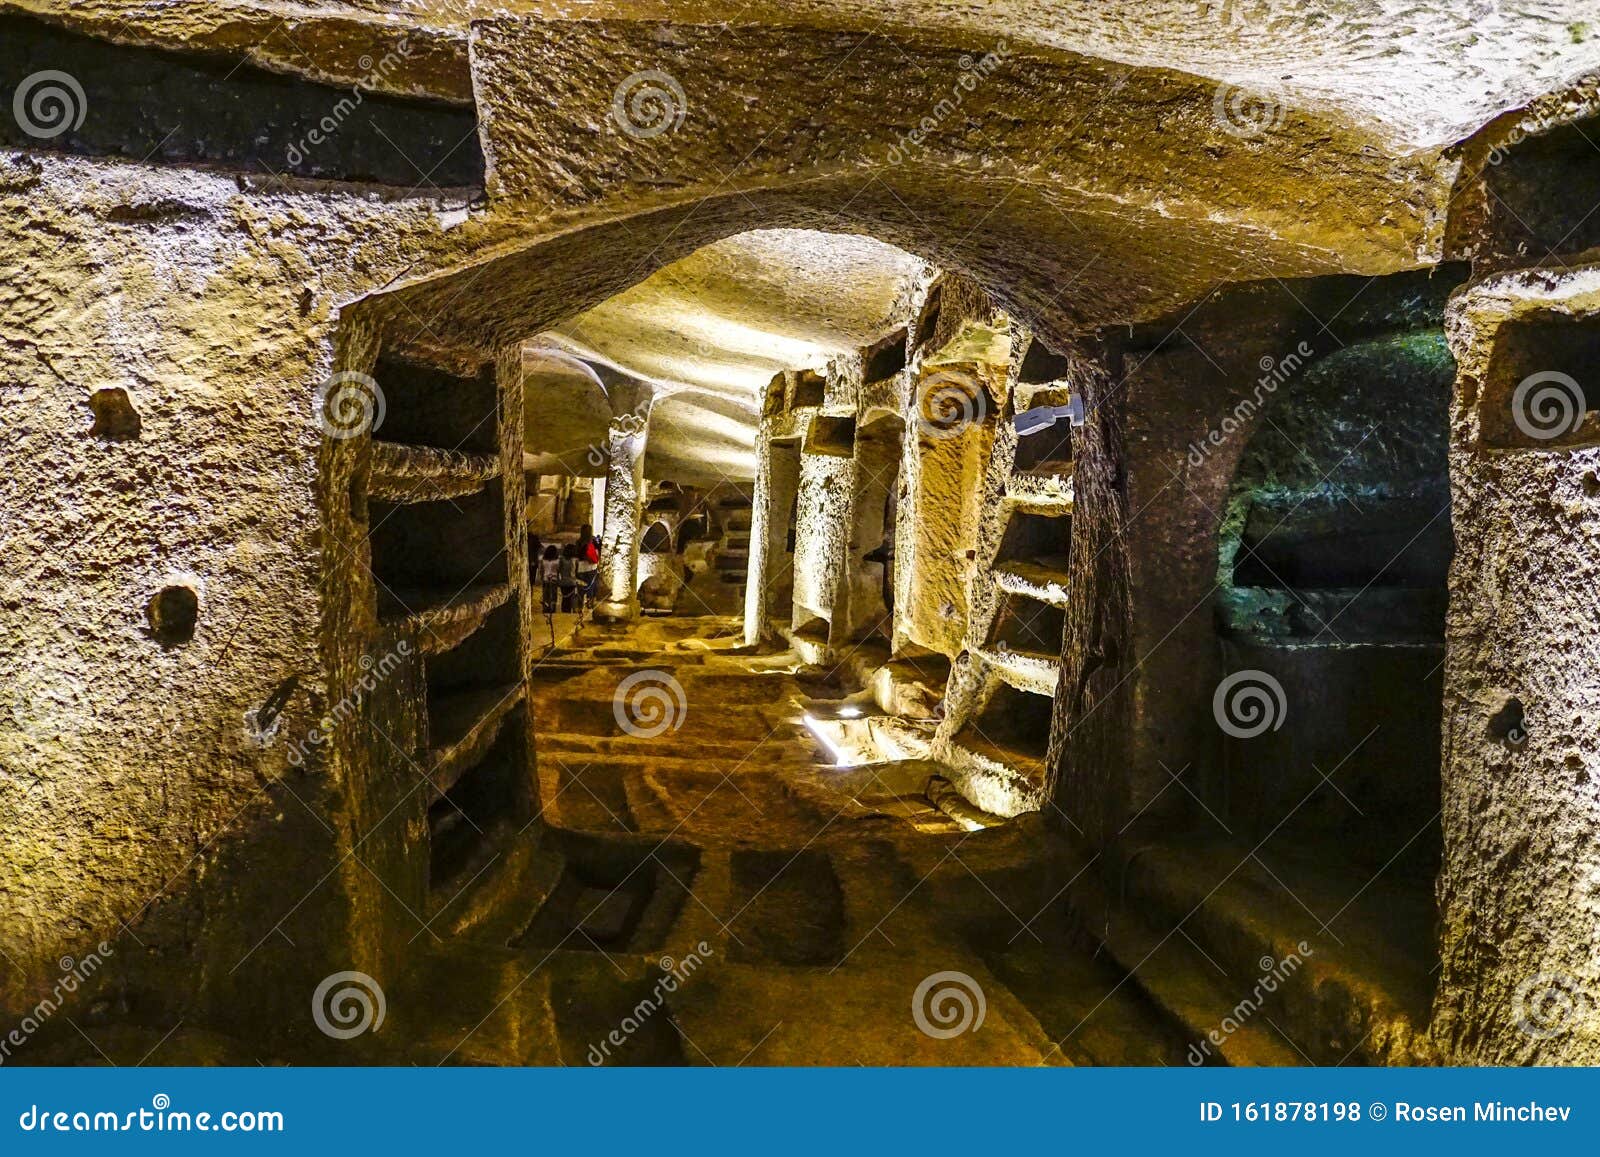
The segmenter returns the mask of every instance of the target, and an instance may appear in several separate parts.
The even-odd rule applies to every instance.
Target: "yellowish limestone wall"
[[[250,978],[286,965],[292,950],[275,926],[306,946],[293,966],[314,971],[355,917],[334,871],[350,842],[341,772],[307,736],[343,690],[330,684],[325,657],[318,449],[324,440],[315,399],[332,366],[338,305],[401,271],[408,246],[441,233],[436,199],[392,200],[310,187],[267,194],[232,176],[48,156],[0,155],[0,260],[17,273],[0,283],[0,424],[7,432],[7,468],[0,482],[0,866],[0,1002],[9,1012],[27,1007],[58,978],[59,962],[106,940],[115,952],[104,983],[126,987],[136,1014],[158,1018],[192,1005],[244,1007],[270,1022],[272,1001],[302,1005],[292,984],[267,991]],[[152,631],[146,608],[167,585],[188,585],[198,598],[198,621],[190,641],[165,645]],[[95,433],[92,394],[123,389],[138,414],[138,433]],[[169,960],[193,958],[203,942],[205,968],[180,987],[140,983]],[[282,710],[270,728],[255,721],[278,691]]]

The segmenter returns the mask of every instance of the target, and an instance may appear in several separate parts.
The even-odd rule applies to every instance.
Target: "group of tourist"
[[[599,557],[599,545],[589,524],[583,524],[576,540],[561,547],[553,543],[545,545],[536,537],[530,544],[530,559],[535,569],[535,577],[541,589],[543,610],[546,616],[553,616],[556,612],[582,614],[596,599]]]

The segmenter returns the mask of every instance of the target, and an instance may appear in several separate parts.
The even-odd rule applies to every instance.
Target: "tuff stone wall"
[[[492,203],[199,168],[240,156],[184,155],[191,169],[11,149],[0,155],[0,253],[20,274],[0,283],[0,411],[11,467],[0,481],[0,866],[0,1009],[32,1008],[67,958],[107,942],[111,962],[81,999],[87,1013],[165,1026],[180,1018],[247,1028],[266,1043],[304,1031],[306,990],[327,972],[392,967],[408,903],[427,886],[404,761],[357,731],[378,720],[401,755],[417,742],[421,668],[408,657],[368,690],[365,665],[409,640],[375,621],[361,585],[363,444],[329,432],[315,400],[332,371],[371,373],[381,352],[513,362],[512,344],[704,244],[758,224],[864,229],[972,276],[1067,355],[1091,415],[1077,441],[1071,584],[1051,758],[1053,801],[1098,844],[1160,792],[1165,757],[1202,749],[1216,659],[1205,618],[1217,564],[1213,526],[1244,437],[1194,467],[1178,464],[1303,323],[1221,313],[1210,358],[1120,328],[1190,304],[1237,275],[1391,274],[1445,254],[1445,194],[1459,163],[1437,145],[1387,156],[1354,122],[1293,108],[1269,140],[1245,142],[1216,122],[1211,82],[1166,68],[1030,50],[928,138],[912,161],[890,153],[931,111],[920,75],[955,76],[988,38],[964,27],[875,39],[850,23],[750,30],[742,43],[714,21],[677,30],[616,17],[551,24],[503,13],[477,28],[424,28],[425,57],[388,88],[464,105],[478,97]],[[1590,427],[1547,447],[1486,444],[1482,406],[1510,398],[1493,360],[1500,323],[1533,310],[1589,322],[1600,310],[1594,254],[1561,252],[1566,268],[1515,272],[1465,292],[1450,320],[1460,373],[1450,457],[1461,543],[1453,571],[1446,695],[1444,955],[1438,1022],[1463,1057],[1594,1060],[1591,1038],[1528,1033],[1505,1010],[1592,984],[1594,853],[1585,826],[1597,738],[1588,640],[1596,636],[1588,514],[1599,492]],[[970,656],[990,607],[971,595],[991,430],[927,440],[907,425],[896,640],[953,659],[956,715],[994,690]],[[795,601],[831,614],[848,542],[852,458],[820,452],[803,459]],[[618,86],[632,71],[672,67],[695,95],[692,135],[633,136],[609,118]],[[315,20],[311,62],[268,49],[275,65],[348,84],[363,49],[395,43],[393,33],[353,15]],[[134,33],[168,47],[238,50],[262,10],[230,21],[146,10]],[[1528,236],[1463,212],[1448,248],[1496,268],[1529,259],[1560,213]],[[1592,110],[1592,81],[1501,126],[1466,151]],[[995,307],[974,284],[949,279],[931,350]],[[768,462],[769,519],[752,538],[769,557],[787,511]],[[121,30],[117,12],[39,4],[92,31]],[[768,436],[808,436],[816,412],[769,421]],[[872,403],[835,390],[823,416],[843,421]],[[521,491],[507,482],[508,542],[521,532]],[[1539,188],[1538,149],[1505,187]],[[773,58],[796,68],[794,85],[769,86]],[[1479,171],[1462,200],[1492,213]],[[321,722],[363,689],[326,741]],[[770,611],[753,583],[753,634]],[[1061,108],[1091,111],[1063,135]]]
[[[1451,423],[1450,464],[1458,548],[1450,579],[1449,652],[1445,678],[1444,863],[1440,881],[1442,971],[1435,1009],[1437,1032],[1462,1059],[1478,1063],[1594,1063],[1600,1055],[1593,1025],[1600,859],[1592,834],[1600,744],[1600,690],[1594,675],[1600,615],[1595,599],[1600,450],[1530,440],[1524,448],[1500,450],[1482,439],[1495,407],[1509,407],[1521,368],[1499,368],[1494,355],[1505,326],[1529,315],[1557,314],[1581,326],[1600,326],[1600,268],[1590,263],[1566,270],[1530,269],[1493,276],[1464,289],[1451,303],[1447,332],[1459,366]],[[1567,411],[1525,405],[1524,424],[1546,434],[1572,424],[1571,394]]]
[[[326,478],[319,473],[318,387],[334,368],[337,306],[401,270],[406,247],[440,236],[438,199],[394,199],[312,186],[254,192],[243,178],[61,157],[9,155],[0,160],[0,250],[23,275],[0,284],[0,407],[10,446],[0,505],[5,580],[0,602],[0,665],[8,671],[0,720],[1,893],[9,917],[0,933],[0,995],[8,1012],[27,1007],[56,978],[58,960],[107,939],[117,950],[100,983],[131,1016],[169,1024],[185,1011],[272,1027],[302,995],[294,985],[261,986],[260,975],[332,972],[357,918],[335,869],[352,844],[345,776],[307,736],[345,691],[329,668],[324,633],[342,622],[321,582]],[[177,584],[195,592],[199,611],[191,639],[163,642],[147,613],[156,592]],[[121,389],[138,418],[97,434],[92,396]],[[258,848],[296,849],[262,872]],[[182,984],[174,983],[173,960],[203,961]]]
[[[1112,334],[1101,354],[1080,373],[1093,384],[1096,365],[1106,366],[1108,407],[1122,409],[1126,433],[1118,461],[1095,465],[1100,438],[1091,419],[1081,443],[1091,460],[1076,463],[1073,558],[1125,556],[1126,580],[1109,560],[1104,580],[1113,591],[1126,581],[1132,601],[1128,640],[1092,646],[1093,623],[1072,627],[1075,615],[1093,616],[1086,607],[1069,612],[1068,664],[1096,666],[1109,655],[1124,667],[1114,679],[1117,699],[1126,696],[1127,727],[1110,726],[1092,740],[1093,724],[1065,723],[1063,753],[1083,743],[1083,767],[1120,766],[1116,785],[1083,789],[1073,814],[1115,800],[1108,822],[1116,829],[1135,816],[1156,826],[1195,808],[1185,791],[1164,789],[1177,774],[1218,806],[1222,733],[1213,714],[1213,693],[1226,672],[1217,619],[1225,586],[1219,575],[1219,545],[1226,541],[1230,490],[1246,449],[1274,414],[1304,446],[1308,434],[1284,417],[1299,381],[1317,361],[1349,343],[1437,327],[1444,298],[1460,271],[1376,281],[1342,279],[1233,287],[1185,312],[1181,332],[1160,322],[1129,337]],[[1096,475],[1127,486],[1125,527],[1112,533],[1094,511]],[[1341,451],[1313,487],[1331,494],[1349,491],[1356,470]],[[1380,405],[1372,422],[1315,435],[1360,443],[1375,422],[1386,427],[1380,442],[1400,436],[1387,409]],[[1365,368],[1370,391],[1405,390],[1382,356]],[[1075,608],[1092,580],[1074,570],[1071,602]],[[1073,659],[1073,630],[1087,631],[1079,658]]]

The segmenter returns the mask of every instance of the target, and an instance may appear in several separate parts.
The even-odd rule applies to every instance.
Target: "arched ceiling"
[[[919,28],[1175,71],[1276,94],[1292,107],[1337,117],[1370,133],[1376,146],[1400,153],[1460,140],[1497,115],[1600,65],[1600,15],[1592,0],[1098,0],[651,0],[309,0],[188,0],[179,6],[164,0],[8,0],[3,7],[37,12],[97,34],[172,46],[249,52],[259,64],[339,80],[360,79],[359,59],[398,33],[412,35],[409,69],[386,78],[389,87],[469,100],[467,31],[472,20],[520,14],[552,20],[601,19],[742,25],[812,25],[892,34],[898,29]]]
[[[383,87],[466,103],[479,93],[498,186],[481,236],[502,245],[559,203],[631,231],[623,215],[659,193],[662,207],[695,195],[753,205],[762,185],[793,174],[841,182],[833,212],[943,260],[956,256],[990,285],[1059,284],[1042,305],[1066,296],[1078,326],[1157,313],[1217,278],[1339,271],[1378,272],[1439,258],[1435,220],[1450,177],[1436,150],[1600,64],[1600,11],[1593,0],[782,0],[191,0],[0,0],[0,7],[43,14],[96,35],[187,50],[247,55],[259,65],[344,83],[370,79],[370,62],[389,45],[408,45]],[[748,474],[758,391],[778,368],[816,363],[879,338],[920,263],[888,244],[797,229],[767,229],[710,245],[554,329],[563,347],[663,388],[654,474]],[[939,126],[938,154],[927,173],[861,170],[877,188],[848,186],[832,97],[855,109],[854,137],[876,149],[951,89],[950,59],[1009,47],[1030,55],[1021,76],[999,75],[975,102]],[[646,67],[657,57],[709,70],[690,77],[696,132],[649,148],[607,134],[604,112],[616,82],[603,65]],[[529,282],[498,305],[464,293],[421,313],[447,334],[503,339],[519,317],[544,328],[561,310],[529,311],[540,298],[574,294],[573,279]],[[1265,94],[1268,107],[1244,115],[1287,118],[1287,130],[1258,141],[1210,113],[1218,84]],[[740,206],[695,205],[662,236],[633,242],[665,257],[678,230],[708,229],[707,216],[741,217]],[[794,191],[762,200],[770,224],[814,224],[819,200]],[[632,27],[589,26],[540,57],[548,29],[510,19],[623,22]],[[805,49],[819,62],[810,87],[784,83],[784,53]],[[587,303],[629,279],[627,262],[591,278]],[[972,238],[979,224],[1011,236],[1003,252]],[[855,34],[837,62],[826,54],[835,29]],[[871,58],[872,76],[844,79],[851,60]],[[990,135],[976,148],[964,134],[979,116]],[[741,137],[763,115],[779,130]],[[954,172],[947,195],[934,180],[942,165]],[[923,247],[926,237],[948,238],[947,254]],[[743,41],[767,46],[741,61]]]
[[[799,229],[769,229],[743,233],[706,247],[660,270],[642,282],[540,336],[584,358],[651,383],[658,391],[646,470],[651,477],[701,481],[753,476],[753,448],[761,394],[773,375],[786,368],[821,368],[830,358],[875,343],[892,329],[925,263],[902,250],[867,237]]]
[[[564,20],[613,16],[681,21],[728,19],[744,24],[819,23],[891,32],[896,26],[946,30],[1095,57],[1128,65],[1171,69],[1277,96],[1287,105],[1341,116],[1399,152],[1452,143],[1496,117],[1600,65],[1600,10],[1592,0],[1098,0],[763,0],[723,3],[670,0],[515,0],[494,7]]]

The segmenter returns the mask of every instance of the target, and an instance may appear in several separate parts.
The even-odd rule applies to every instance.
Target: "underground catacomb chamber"
[[[1054,424],[1029,434],[1018,436],[1013,468],[1018,471],[1057,474],[1070,472],[1072,459],[1072,423],[1067,417],[1061,417]],[[1064,388],[1037,391],[1030,400],[1030,408],[1067,406],[1071,398],[1071,389]]]
[[[279,1061],[423,1062],[473,996],[489,1011],[472,1060],[582,1064],[624,1015],[642,1022],[607,1063],[1173,1063],[1239,1007],[1236,990],[1315,932],[1305,977],[1236,1034],[1206,1062],[1596,1060],[1588,1019],[1575,1039],[1527,1034],[1509,1013],[1526,978],[1580,973],[1595,946],[1578,907],[1593,861],[1579,822],[1597,748],[1588,680],[1600,409],[1600,185],[1593,85],[1584,31],[1504,5],[1469,52],[1443,36],[1444,5],[1352,72],[1360,28],[1298,25],[1219,63],[1171,13],[1140,13],[1143,62],[1096,96],[1110,9],[1044,27],[1026,4],[999,15],[1019,51],[949,116],[926,86],[995,38],[912,5],[870,36],[856,4],[738,15],[735,43],[691,22],[517,11],[300,10],[280,29],[253,9],[130,11],[124,27],[103,3],[0,18],[0,180],[17,277],[0,402],[16,463],[0,526],[10,587],[0,593],[0,756],[17,876],[0,929],[0,1011],[11,1012],[91,933],[117,936],[117,962],[85,1004],[75,1062],[168,1046]],[[395,1020],[349,1049],[307,1017],[308,996],[335,969],[371,971]],[[944,971],[988,988],[984,1033],[929,1034],[908,1009],[922,979]],[[1272,67],[1286,115],[1255,136],[1230,130],[1216,86]],[[658,132],[638,129],[621,83],[666,75],[689,103]],[[641,1017],[662,960],[695,950],[716,965]],[[39,133],[23,91],[60,72],[67,124]],[[908,110],[933,108],[910,163],[881,164]],[[1225,691],[1248,685],[1264,724],[1228,718]],[[1372,977],[1401,955],[1422,977]],[[450,977],[436,1008],[419,978]]]
[[[1065,575],[1070,551],[1071,519],[1057,510],[1038,512],[1019,507],[1010,514],[994,560],[996,569],[1019,566],[1034,567],[1060,575]]]
[[[1278,726],[1247,739],[1224,738],[1223,814],[1265,835],[1290,814],[1289,829],[1344,841],[1345,854],[1382,861],[1403,853],[1407,866],[1425,874],[1437,856],[1442,678],[1448,569],[1454,552],[1445,454],[1453,361],[1438,330],[1418,330],[1355,343],[1319,359],[1272,399],[1233,479],[1221,548],[1223,569],[1218,627],[1225,672],[1260,672],[1273,684],[1279,702],[1266,708]],[[1263,777],[1263,758],[1280,770]]]
[[[1061,608],[1028,596],[1009,594],[1004,597],[986,642],[991,648],[1034,656],[1054,662],[1059,656],[1064,639],[1065,611]]]
[[[881,347],[867,355],[864,373],[865,380],[870,383],[877,382],[890,378],[901,372],[906,367],[906,332],[902,329],[886,339]]]
[[[486,365],[469,374],[411,361],[387,358],[379,361],[372,375],[384,399],[382,417],[373,424],[373,437],[384,442],[477,454],[493,454],[498,448],[496,419],[498,392],[491,367]]]
[[[737,941],[734,951],[736,959],[771,960],[790,965],[834,965],[846,949],[843,894],[827,854],[813,849],[793,850],[752,850],[735,852],[732,861],[732,881],[739,912],[733,925]]]
[[[493,744],[472,765],[450,771],[459,777],[428,807],[427,820],[430,853],[428,877],[430,888],[447,895],[467,882],[496,853],[495,846],[524,822],[527,814],[526,764],[527,753],[519,721],[520,706],[506,716]],[[430,700],[430,729],[445,743],[457,737],[469,724],[451,712],[462,705]]]

